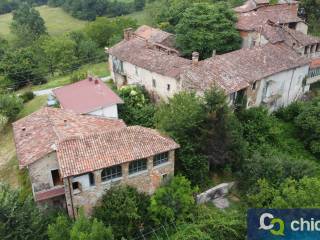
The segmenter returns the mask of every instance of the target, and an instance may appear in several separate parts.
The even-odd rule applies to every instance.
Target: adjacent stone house
[[[114,185],[123,184],[134,186],[139,190],[151,194],[168,178],[174,174],[175,150],[180,147],[171,139],[154,130],[137,126],[127,127],[122,120],[114,120],[84,115],[80,115],[66,110],[50,108],[44,108],[18,121],[13,124],[15,143],[20,169],[27,169],[30,177],[34,198],[39,205],[52,205],[65,208],[71,217],[76,217],[80,208],[84,209],[85,213],[89,215],[96,204],[107,189]]]
[[[237,27],[243,39],[243,49],[218,56],[214,50],[211,58],[199,62],[199,54],[194,52],[191,60],[180,57],[179,52],[173,48],[174,37],[170,34],[160,30],[145,26],[134,32],[130,29],[126,29],[124,40],[107,50],[109,57],[109,63],[113,78],[118,86],[129,84],[142,84],[156,100],[161,99],[166,100],[182,90],[192,90],[200,94],[211,87],[216,86],[222,89],[229,97],[229,103],[232,104],[236,102],[239,96],[245,96],[247,100],[247,107],[265,105],[272,111],[280,107],[285,106],[300,98],[310,89],[310,85],[320,80],[320,67],[318,59],[320,55],[320,39],[307,35],[307,26],[303,20],[297,16],[298,12],[298,4],[294,1],[280,1],[279,4],[271,5],[266,1],[250,0],[243,6],[235,9],[238,15]],[[170,44],[166,45],[161,42],[170,36]]]
[[[71,110],[79,114],[85,114],[102,117],[113,118],[118,119],[118,104],[123,104],[122,99],[115,93],[102,81],[100,79],[89,76],[87,79],[52,90],[55,97],[59,103],[62,109]]]

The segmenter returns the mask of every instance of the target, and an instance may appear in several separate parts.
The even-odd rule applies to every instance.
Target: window
[[[254,82],[252,86],[252,90],[255,90],[256,88],[256,82]]]
[[[60,176],[59,170],[57,168],[56,170],[52,170],[51,173],[53,184],[55,186],[62,185],[62,180]]]
[[[265,87],[263,88],[262,99],[264,99],[268,97],[268,87],[269,89],[270,82],[269,81],[265,83]]]
[[[138,71],[138,69],[136,65],[135,68],[135,72],[136,76],[139,76]]]
[[[237,102],[236,101],[237,94],[238,93],[234,92],[230,94],[230,101],[233,103]]]
[[[102,181],[106,181],[111,180],[116,178],[120,178],[122,175],[122,166],[120,165],[116,165],[118,166],[112,166],[114,167],[107,168],[102,171],[101,176]]]
[[[155,89],[156,87],[156,80],[154,79],[152,79],[152,84]]]
[[[90,186],[94,186],[95,185],[95,181],[94,174],[93,173],[89,173],[89,180]]]
[[[164,152],[166,153],[162,153],[154,156],[153,163],[154,167],[155,166],[168,162],[168,154],[169,156],[168,152]]]
[[[168,181],[168,174],[163,174],[162,177],[162,182],[164,182],[164,183]]]
[[[170,91],[171,87],[170,84],[167,84],[167,91]]]
[[[131,174],[142,171],[147,169],[147,159],[142,159],[134,161],[129,164],[129,174]]]
[[[73,190],[79,190],[80,186],[79,182],[73,182],[72,185]]]

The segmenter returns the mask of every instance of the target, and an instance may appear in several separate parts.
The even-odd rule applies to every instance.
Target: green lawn
[[[36,8],[38,10],[45,21],[48,31],[50,35],[60,35],[64,33],[69,31],[82,29],[86,24],[88,22],[74,18],[60,8],[53,8],[46,6],[41,6]],[[12,36],[10,32],[10,24],[12,20],[12,13],[8,14],[0,15],[0,36],[6,38],[10,40]]]
[[[14,142],[13,137],[13,133],[11,123],[0,133],[0,182],[5,182],[15,187],[19,186],[19,175],[20,177],[18,166],[18,161],[16,156]],[[25,104],[23,109],[19,115],[18,118],[24,117],[46,105],[47,96],[41,96],[35,98],[29,102]]]

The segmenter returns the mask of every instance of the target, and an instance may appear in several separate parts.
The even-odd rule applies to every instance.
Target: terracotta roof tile
[[[169,47],[174,47],[174,43],[175,37],[173,34],[163,31],[162,30],[150,27],[151,26],[142,25],[135,31],[135,35],[136,35],[142,38],[151,42],[152,42],[165,45]]]
[[[98,132],[113,130],[119,128],[123,128],[127,125],[121,120],[113,120],[76,114],[70,111],[54,108],[50,108],[46,107],[39,110],[24,118],[17,121],[13,124],[14,137],[19,164],[20,168],[24,167],[36,161],[40,158],[54,151],[58,141],[74,136],[82,136]]]
[[[198,67],[194,67],[189,69],[184,72],[185,79],[182,83],[183,89],[203,91],[214,85],[218,85],[228,93],[234,92],[244,88],[256,81],[280,72],[301,66],[309,64],[309,60],[303,57],[300,57],[294,50],[283,44],[272,45],[272,44],[268,44],[261,47],[257,47],[250,49],[242,49],[208,59],[199,63]]]
[[[179,148],[179,145],[169,138],[160,134],[160,133],[155,130],[137,126],[133,126],[103,133],[91,135],[92,136],[79,137],[68,139],[59,143],[57,154],[61,173],[63,177],[82,174],[88,172],[127,162],[152,156],[160,153],[165,152]]]
[[[53,91],[60,104],[63,109],[71,110],[77,113],[82,114],[88,113],[105,107],[123,103],[122,99],[116,94],[103,82],[99,79],[87,79],[53,90]]]
[[[65,194],[64,186],[59,186],[57,187],[51,188],[51,189],[38,192],[35,193],[35,200],[37,201],[41,201],[63,195]]]
[[[320,68],[320,58],[316,58],[318,59],[313,59],[310,65],[310,68],[313,69]]]
[[[253,31],[257,29],[263,25],[269,20],[275,23],[285,24],[295,22],[303,22],[303,20],[297,16],[298,6],[297,4],[279,4],[277,5],[272,5],[261,7],[256,10],[243,13],[239,13],[238,16],[237,29],[247,31]]]

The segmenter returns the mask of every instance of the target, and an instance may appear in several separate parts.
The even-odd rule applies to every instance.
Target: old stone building
[[[139,190],[151,194],[168,178],[174,174],[175,150],[180,147],[171,139],[154,130],[137,126],[128,127],[120,120],[113,120],[76,114],[66,110],[50,108],[44,108],[18,121],[13,124],[16,149],[20,168],[27,168],[30,177],[34,198],[40,205],[53,205],[65,208],[71,217],[76,217],[79,209],[83,208],[86,214],[90,214],[93,208],[107,189],[114,185],[123,184],[134,186]]]
[[[213,86],[221,88],[229,97],[229,103],[233,105],[239,96],[245,96],[247,100],[247,107],[265,105],[272,111],[300,98],[309,90],[311,85],[320,80],[320,67],[319,63],[320,51],[320,39],[307,35],[307,25],[298,15],[298,3],[294,1],[281,1],[277,4],[270,5],[268,1],[248,0],[245,5],[235,9],[238,16],[237,28],[243,39],[243,49],[218,56],[214,50],[211,58],[199,62],[199,53],[193,53],[192,60],[182,58],[172,43],[174,37],[170,34],[160,30],[144,26],[134,32],[130,29],[125,30],[125,39],[106,51],[109,55],[109,63],[113,78],[118,86],[129,84],[136,84],[143,85],[155,99],[161,99],[166,100],[182,90],[192,90],[200,94]],[[170,41],[165,40],[170,37]]]

